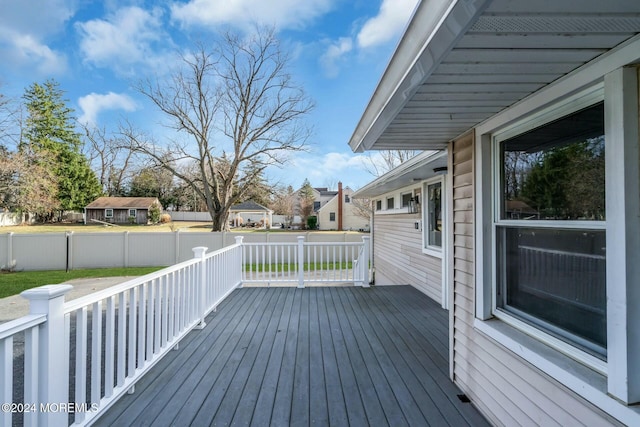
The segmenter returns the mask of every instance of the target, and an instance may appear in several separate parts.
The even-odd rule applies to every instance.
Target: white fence
[[[353,282],[358,285],[368,286],[369,282],[370,250],[370,239],[367,235],[363,237],[361,242],[338,243],[332,242],[305,242],[305,236],[298,236],[297,242],[265,243],[243,243],[243,283],[276,283],[297,282],[299,287],[303,287],[305,282],[329,283],[334,282]]]
[[[16,422],[26,425],[60,426],[69,424],[82,425],[89,423],[127,391],[132,391],[136,381],[170,350],[192,329],[204,327],[204,319],[231,291],[241,284],[241,246],[239,242],[229,247],[206,255],[204,247],[194,248],[195,258],[162,270],[66,303],[63,296],[71,289],[71,285],[49,285],[23,292],[23,296],[30,300],[30,315],[0,325],[0,403],[12,405],[0,414],[0,425],[9,426]],[[14,337],[24,336],[24,359],[21,378],[14,378]],[[22,419],[13,420],[14,411]]]
[[[126,232],[85,233],[81,232],[38,234],[28,234],[12,233],[0,234],[0,267],[9,267],[15,261],[15,270],[57,270],[91,268],[169,266],[192,258],[191,248],[204,245],[214,251],[233,244],[236,236],[244,236],[246,243],[269,243],[296,242],[297,234],[274,232],[245,233],[229,232]],[[310,232],[305,234],[307,242],[360,242],[362,235],[350,233],[318,233]]]

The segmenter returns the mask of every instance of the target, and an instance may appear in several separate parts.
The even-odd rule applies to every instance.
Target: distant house
[[[140,224],[147,224],[149,221],[149,211],[154,204],[162,211],[162,207],[158,199],[153,197],[100,197],[85,207],[85,224],[98,221],[119,224],[127,224],[131,223]]]
[[[369,228],[369,220],[361,217],[356,214],[356,210],[351,202],[351,198],[354,191],[348,186],[343,188],[342,183],[338,182],[338,191],[331,191],[324,187],[313,187],[314,201],[313,215],[317,216],[318,220],[318,229],[323,230],[361,230]],[[299,203],[296,196],[296,214],[299,215]],[[301,221],[298,216],[294,222]],[[295,193],[297,195],[300,190]]]

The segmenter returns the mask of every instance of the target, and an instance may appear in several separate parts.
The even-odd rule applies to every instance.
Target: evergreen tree
[[[315,201],[314,192],[313,188],[308,180],[309,179],[305,179],[301,188],[298,192],[298,196],[299,214],[301,218],[303,225],[306,225],[308,217],[313,213],[314,201]]]
[[[58,83],[53,80],[47,80],[43,85],[36,83],[26,89],[23,97],[28,114],[23,134],[19,146],[19,151],[26,156],[31,164],[41,166],[53,172],[57,179],[59,207],[61,211],[68,210],[78,210],[83,208],[94,199],[101,194],[100,185],[86,158],[82,153],[80,135],[75,130],[74,124],[73,109],[69,108],[63,98],[63,91],[59,89]]]

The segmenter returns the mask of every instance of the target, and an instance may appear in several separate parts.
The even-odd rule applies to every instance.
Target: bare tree
[[[365,164],[365,170],[375,177],[378,177],[386,173],[420,153],[420,151],[412,150],[385,150],[377,152],[376,154],[368,154],[367,161]]]
[[[288,186],[287,188],[280,188],[276,190],[273,201],[270,205],[270,208],[273,209],[276,214],[285,216],[285,226],[290,226],[293,221],[295,213],[296,195],[292,187]]]
[[[104,193],[109,196],[121,196],[125,194],[126,184],[132,177],[135,172],[135,153],[127,143],[120,138],[112,135],[108,135],[104,128],[90,128],[87,126],[83,126],[87,143],[85,149],[90,163],[100,182]]]
[[[352,198],[351,202],[353,209],[353,213],[357,216],[365,219],[370,220],[373,212],[373,209],[371,200],[367,198]]]
[[[201,44],[191,55],[182,57],[182,69],[173,74],[166,84],[147,82],[137,87],[169,118],[169,126],[179,133],[186,134],[188,142],[176,142],[164,149],[132,132],[127,134],[134,148],[154,159],[157,164],[169,170],[177,177],[189,185],[205,202],[212,219],[214,232],[229,229],[229,210],[232,205],[242,200],[268,165],[285,163],[287,152],[303,150],[311,131],[302,121],[314,106],[302,88],[294,84],[287,70],[288,58],[281,48],[273,29],[258,28],[254,35],[246,37],[230,32],[223,35],[215,44],[216,48],[210,52]],[[181,168],[185,161],[193,163],[197,169],[196,176],[188,176]]]

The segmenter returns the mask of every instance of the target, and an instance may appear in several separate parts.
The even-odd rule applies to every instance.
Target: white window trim
[[[427,235],[429,227],[428,212],[428,186],[439,182],[441,185],[441,205],[443,222],[447,220],[448,216],[446,200],[446,182],[444,174],[424,181],[422,187],[422,253],[439,258],[443,258],[443,249],[444,248],[428,244],[428,239]],[[445,237],[446,227],[442,232],[442,240],[444,241]]]
[[[638,54],[629,52],[630,46],[640,47],[640,36],[615,53],[610,52],[567,78],[555,83],[508,110],[495,116],[475,129],[476,187],[476,311],[475,328],[554,378],[585,399],[625,423],[636,424],[640,418],[640,408],[628,406],[621,402],[637,403],[640,392],[640,337],[630,332],[640,319],[639,295],[632,277],[638,278],[640,270],[637,260],[626,259],[640,251],[640,243],[637,236],[640,226],[628,214],[640,210],[638,172],[638,69],[619,68],[625,64],[636,62]],[[605,74],[606,88],[605,108],[607,191],[607,207],[622,203],[623,208],[607,214],[607,313],[608,361],[602,370],[591,363],[591,369],[545,344],[502,319],[491,320],[495,313],[494,254],[493,205],[482,200],[494,200],[492,173],[492,135],[497,130],[508,131],[514,117],[535,116],[542,117],[546,114],[560,114],[552,105],[568,104],[594,91],[594,87],[580,91],[591,82],[600,91]],[[599,374],[600,369],[607,375]]]
[[[105,218],[113,218],[114,214],[114,210],[111,208],[106,208],[104,214],[105,214]],[[109,212],[111,213],[109,216]]]
[[[131,217],[136,217],[137,215],[137,209],[128,209],[128,216]],[[133,210],[133,216],[131,213]]]
[[[385,202],[385,210],[388,211],[394,211],[397,209],[396,206],[396,199],[395,195],[390,195],[392,196],[386,196],[384,200]],[[390,208],[389,205],[389,199],[392,199],[393,201],[393,207]]]

